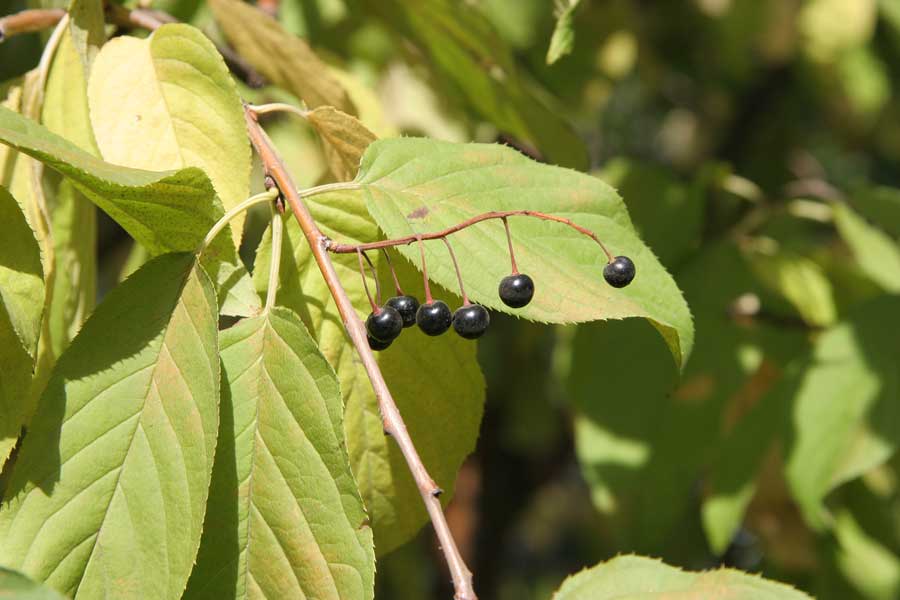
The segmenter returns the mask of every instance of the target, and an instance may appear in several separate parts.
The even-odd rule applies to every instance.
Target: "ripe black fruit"
[[[384,306],[378,312],[374,312],[369,315],[366,322],[366,328],[369,336],[383,342],[391,342],[399,335],[403,327],[403,321],[399,312],[395,309],[389,306]]]
[[[426,334],[432,336],[436,336],[445,332],[451,326],[452,315],[448,305],[442,301],[438,300],[421,305],[418,310],[416,316],[416,321],[420,329]]]
[[[392,343],[392,341],[387,341],[387,342],[375,339],[371,335],[367,335],[367,338],[369,346],[372,350],[379,351],[384,350],[389,347]]]
[[[534,284],[531,278],[525,274],[518,273],[504,277],[501,281],[499,287],[499,295],[502,301],[507,305],[513,308],[520,308],[526,306],[532,299],[534,292]]]
[[[487,329],[490,323],[490,317],[488,312],[483,306],[477,305],[467,305],[461,307],[454,312],[452,320],[453,327],[457,334],[466,339],[476,339],[482,336]]]
[[[412,326],[416,324],[416,314],[419,307],[419,302],[415,297],[407,295],[394,297],[389,299],[386,304],[396,310],[400,315],[402,319],[404,328]]]
[[[631,259],[625,256],[616,256],[614,260],[605,266],[603,272],[604,279],[612,286],[617,288],[621,288],[630,284],[634,278],[636,273],[635,266]]]

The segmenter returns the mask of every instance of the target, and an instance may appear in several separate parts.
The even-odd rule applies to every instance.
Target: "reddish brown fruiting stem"
[[[504,219],[511,216],[524,216],[562,223],[591,238],[601,247],[609,262],[614,261],[614,256],[599,239],[595,233],[588,229],[576,224],[567,218],[531,210],[516,210],[512,211],[493,211],[481,214],[440,231],[424,234],[418,234],[363,244],[337,244],[330,242],[327,247],[328,251],[339,254],[356,252],[357,247],[364,250],[387,248],[404,245],[420,240],[425,241],[437,239],[441,239],[478,223],[493,219]]]
[[[395,269],[393,265],[387,248],[382,248],[381,250],[384,256],[390,270],[395,286],[396,294],[399,296],[404,296],[405,294],[402,289]]]
[[[423,277],[423,282],[425,294],[425,303],[430,304],[434,301],[431,293],[429,281],[427,273],[427,268],[423,245],[421,235],[418,239],[419,245]]]
[[[463,285],[463,281],[456,257],[451,245],[446,237],[441,238],[447,247],[449,253],[455,270],[459,285],[463,306],[468,306],[470,303]]]
[[[502,221],[504,226],[507,239],[511,264],[511,274],[518,274],[519,272],[517,267],[511,235],[507,217],[502,217]]]
[[[380,290],[376,290],[376,294],[379,296],[378,303],[374,301],[368,288],[363,259],[364,252],[362,250],[358,250],[357,254],[358,256],[359,270],[365,292],[370,304],[373,313],[377,315],[381,313],[380,302]],[[373,277],[375,278],[377,287],[377,274],[373,273]]]

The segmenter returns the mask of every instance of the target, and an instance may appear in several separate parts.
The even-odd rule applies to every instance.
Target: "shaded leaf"
[[[93,309],[96,301],[97,255],[96,208],[68,181],[57,177],[51,178],[54,188],[48,199],[53,237],[54,273],[44,341],[53,360],[61,354]],[[102,1],[94,0],[74,0],[71,7],[69,26],[63,34],[50,67],[40,121],[51,131],[69,140],[87,152],[99,157],[91,126],[87,97],[87,79],[91,62],[105,39]]]
[[[332,300],[296,221],[291,218],[285,225],[278,303],[293,309],[302,318],[320,348],[337,373],[345,403],[344,425],[351,465],[373,525],[377,554],[382,555],[411,539],[428,519],[421,497],[396,443],[385,435],[372,386],[347,335]],[[446,503],[452,498],[457,472],[464,458],[474,449],[483,410],[484,384],[476,358],[476,344],[453,335],[430,339],[416,328],[407,329],[387,350],[377,354],[378,362],[418,450],[432,477],[445,492],[440,499]],[[360,194],[330,194],[327,199],[309,198],[310,210],[325,234],[335,239],[355,241],[372,239],[378,233]],[[364,293],[355,255],[339,255],[332,259],[345,289],[362,319],[371,311]],[[259,248],[254,275],[259,291],[266,289],[270,250],[268,235]],[[418,294],[421,278],[395,254],[394,259],[406,292]],[[390,289],[389,274],[380,254],[370,256],[378,268],[385,293]]]
[[[897,242],[875,227],[867,223],[864,219],[845,204],[836,202],[833,206],[833,213],[835,224],[839,233],[850,248],[860,267],[868,277],[886,291],[900,294],[900,247]]]
[[[615,189],[623,198],[636,230],[668,269],[674,268],[686,257],[700,238],[704,214],[704,200],[703,191],[699,184],[687,185],[675,178],[673,174],[660,167],[625,159],[616,159],[607,163],[596,175]],[[673,228],[672,223],[677,221],[678,226]]]
[[[3,251],[0,255],[0,354],[2,369],[0,376],[0,466],[5,462],[32,410],[32,404],[29,400],[29,392],[36,355],[43,309],[44,285],[39,245],[18,204],[5,188],[0,187],[0,221],[3,225],[4,238]]]
[[[0,512],[0,563],[18,569],[68,595],[83,598],[138,595],[157,598],[179,598],[188,579],[200,540],[218,426],[219,364],[216,335],[217,313],[213,288],[191,254],[155,258],[107,296],[58,362],[22,446],[7,492],[8,502]]]
[[[169,251],[188,251],[196,248],[223,212],[214,190],[205,174],[197,168],[188,168],[173,172],[152,172],[113,165],[100,160],[42,126],[0,106],[0,141],[44,163],[72,180],[78,189],[114,219],[134,238],[155,255]]]
[[[350,470],[342,421],[343,406],[337,378],[296,314],[280,307],[269,314],[246,320],[220,333],[220,349],[227,386],[222,397],[220,436],[211,486],[210,505],[197,562],[185,598],[308,597],[342,599],[372,599],[374,592],[374,554],[371,529]]]
[[[331,106],[346,113],[355,114],[355,110],[345,90],[328,72],[328,68],[310,48],[305,41],[284,30],[278,22],[253,6],[238,0],[210,0],[209,5],[226,37],[239,54],[271,82],[291,92],[312,108]]]
[[[756,277],[767,285],[769,289],[784,298],[809,325],[816,326],[829,326],[837,320],[837,309],[832,285],[821,266],[808,257],[788,251],[784,251],[771,255],[756,254],[753,258],[752,263]]]
[[[535,297],[526,308],[513,311],[498,299],[497,284],[509,271],[507,245],[503,225],[496,219],[453,234],[452,239],[469,295],[481,305],[534,320],[559,323],[634,317],[647,317],[665,338],[679,367],[684,364],[694,341],[690,312],[673,280],[635,232],[626,209],[616,192],[598,179],[565,169],[539,164],[509,148],[497,145],[449,143],[417,138],[375,141],[367,150],[356,181],[365,192],[368,211],[389,238],[441,230],[488,211],[532,209],[565,217],[595,232],[614,253],[630,256],[637,266],[638,275],[630,287],[617,291],[604,282],[602,272],[607,258],[594,241],[564,225],[523,217],[509,218],[518,267],[536,281]],[[440,242],[425,243],[429,277],[451,290],[456,287],[456,275],[446,250]],[[399,246],[399,251],[416,265],[420,264],[418,246]]]
[[[307,113],[307,118],[323,139],[325,154],[332,172],[339,181],[349,181],[356,176],[363,154],[368,145],[376,139],[375,135],[370,131],[357,119],[332,107],[320,107]]]
[[[809,596],[789,586],[733,569],[721,569],[699,572],[683,571],[655,559],[629,555],[618,557],[569,577],[553,596],[554,600],[622,600],[626,598],[637,600],[707,600],[713,598],[727,598],[731,600],[809,600]]]
[[[479,115],[493,123],[500,131],[534,144],[549,162],[582,170],[588,168],[588,158],[584,144],[568,123],[556,112],[547,107],[528,87],[519,74],[511,51],[479,10],[462,10],[452,0],[367,0],[365,4],[380,15],[386,22],[417,43],[439,81],[452,84]]]
[[[53,590],[31,580],[22,574],[12,570],[0,567],[0,599],[9,600],[64,600],[64,597]]]
[[[198,166],[208,175],[226,210],[248,198],[251,161],[250,148],[241,102],[234,83],[223,60],[212,43],[202,32],[188,25],[170,24],[159,28],[147,39],[124,36],[113,39],[102,48],[93,66],[88,91],[91,118],[98,145],[104,159],[113,164],[158,171]],[[242,215],[232,221],[232,237],[237,247],[240,243],[244,219]]]
[[[834,533],[839,546],[836,552],[837,566],[846,578],[867,598],[875,600],[890,600],[900,595],[900,559],[866,532],[849,511],[843,510],[836,515],[834,526]]]
[[[896,352],[896,334],[884,324],[896,317],[900,308],[900,297],[883,296],[861,306],[844,321],[831,328],[818,339],[807,368],[799,375],[798,391],[795,395],[786,464],[786,474],[792,493],[810,524],[816,528],[824,525],[828,517],[822,501],[827,493],[835,487],[858,476],[888,459],[895,451],[900,434],[900,410],[896,401],[900,392],[900,360]]]

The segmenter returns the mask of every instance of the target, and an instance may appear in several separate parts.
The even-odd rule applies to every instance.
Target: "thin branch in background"
[[[27,33],[36,32],[55,27],[62,18],[66,16],[66,11],[62,9],[29,9],[0,18],[0,42],[16,35]]]
[[[250,139],[268,175],[275,181],[289,205],[309,245],[314,258],[327,285],[350,338],[370,379],[378,404],[385,433],[394,439],[405,459],[428,512],[454,584],[456,600],[478,600],[472,584],[472,575],[460,554],[443,512],[439,498],[441,490],[428,473],[416,449],[368,342],[365,327],[341,283],[327,250],[328,240],[319,228],[301,197],[291,177],[271,142],[257,121],[255,113],[245,107],[245,118]]]

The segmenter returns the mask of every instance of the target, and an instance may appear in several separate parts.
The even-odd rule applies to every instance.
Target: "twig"
[[[444,238],[454,233],[481,222],[493,219],[505,219],[511,216],[524,216],[537,218],[543,220],[562,223],[591,238],[601,247],[609,262],[614,261],[614,256],[599,239],[594,232],[577,224],[566,218],[531,210],[515,210],[511,211],[493,211],[481,214],[440,231],[423,234],[417,234],[386,240],[362,244],[339,244],[328,242],[327,250],[336,254],[355,253],[357,249],[366,250],[386,248],[410,244],[415,241],[425,241]]]
[[[291,104],[287,103],[265,103],[267,104],[253,105],[248,103],[247,108],[258,115],[268,114],[278,112],[287,112],[299,116],[304,119],[308,118],[309,112]]]
[[[16,35],[44,30],[55,26],[67,13],[62,9],[28,9],[0,18],[0,42]]]
[[[477,600],[472,584],[472,575],[461,556],[448,526],[439,501],[440,489],[428,473],[410,437],[404,422],[383,377],[373,352],[369,347],[365,328],[342,285],[326,248],[328,239],[319,229],[280,158],[251,110],[245,108],[245,118],[250,139],[259,156],[267,174],[273,178],[287,201],[310,246],[314,258],[330,291],[347,332],[360,357],[373,387],[381,414],[385,433],[394,438],[409,467],[430,517],[454,583],[456,600]]]

